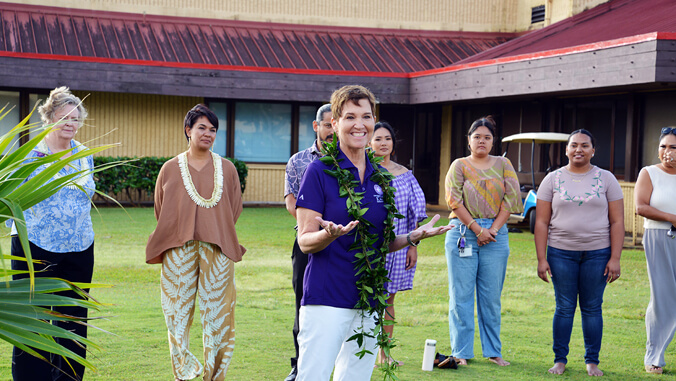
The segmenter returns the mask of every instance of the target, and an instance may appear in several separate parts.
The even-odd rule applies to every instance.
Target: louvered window
[[[532,8],[531,19],[531,24],[532,24],[545,21],[545,5],[541,5]]]

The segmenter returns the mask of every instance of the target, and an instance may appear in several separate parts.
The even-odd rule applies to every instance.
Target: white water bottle
[[[422,371],[432,371],[434,366],[434,362],[436,350],[436,340],[427,339],[425,343],[423,358],[422,365]]]

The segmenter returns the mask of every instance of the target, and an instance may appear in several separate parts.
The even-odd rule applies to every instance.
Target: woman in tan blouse
[[[451,211],[451,225],[457,226],[447,233],[445,242],[449,279],[449,322],[452,356],[458,358],[458,365],[467,365],[467,359],[474,358],[474,295],[476,294],[479,327],[483,356],[502,367],[510,364],[502,358],[500,335],[501,295],[509,252],[508,233],[506,223],[510,213],[519,213],[523,210],[518,179],[511,163],[507,158],[489,155],[495,143],[495,122],[488,116],[474,121],[468,132],[469,156],[455,160],[451,165],[446,178],[446,199]]]
[[[152,264],[162,263],[161,286],[161,302],[168,330],[173,372],[176,380],[195,379],[204,373],[203,380],[224,380],[231,359],[235,341],[234,318],[235,297],[234,262],[240,261],[245,250],[238,242],[235,224],[242,210],[241,188],[237,171],[231,162],[210,151],[218,129],[218,117],[204,105],[197,105],[185,116],[184,129],[190,148],[164,164],[158,176],[155,192],[155,216],[158,221],[156,229],[150,236],[146,249],[146,262]],[[197,294],[198,296],[203,329],[204,367],[189,350],[189,329],[192,322]]]

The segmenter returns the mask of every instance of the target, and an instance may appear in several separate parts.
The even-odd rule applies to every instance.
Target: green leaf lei
[[[367,151],[368,160],[375,170],[370,178],[382,188],[384,206],[387,212],[383,234],[384,238],[379,248],[373,247],[379,238],[377,234],[369,233],[369,228],[375,226],[364,217],[368,209],[361,206],[364,192],[358,192],[354,189],[361,184],[349,170],[340,168],[339,162],[343,160],[339,158],[338,139],[335,135],[332,143],[324,143],[321,151],[324,155],[319,160],[335,169],[323,171],[338,180],[340,193],[340,198],[345,197],[347,211],[351,217],[359,222],[350,234],[355,236],[355,241],[348,250],[357,250],[355,264],[356,274],[360,276],[356,283],[359,293],[359,299],[355,308],[378,317],[378,322],[372,332],[365,332],[362,326],[348,341],[355,340],[361,349],[357,354],[361,358],[367,354],[374,354],[363,346],[366,337],[376,337],[378,345],[384,352],[387,358],[390,358],[390,350],[395,346],[393,341],[384,330],[385,325],[392,325],[394,321],[384,319],[387,305],[387,292],[385,288],[385,283],[389,282],[388,272],[385,268],[386,256],[389,251],[389,244],[395,239],[394,228],[394,218],[404,218],[398,212],[395,205],[394,196],[395,188],[389,185],[394,176],[384,168],[377,166],[384,158],[375,156],[371,150]],[[391,364],[387,360],[380,369],[384,372],[384,379],[398,380],[395,374],[396,362]],[[370,298],[375,301],[374,306],[369,303]]]

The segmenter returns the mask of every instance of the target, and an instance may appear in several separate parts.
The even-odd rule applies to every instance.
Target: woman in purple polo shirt
[[[302,182],[297,199],[298,242],[302,251],[310,254],[304,278],[304,294],[300,311],[300,331],[298,337],[300,351],[298,380],[329,380],[335,364],[334,380],[370,380],[375,361],[376,339],[365,337],[364,348],[371,352],[360,358],[356,354],[360,349],[355,341],[346,341],[357,331],[370,332],[376,325],[375,316],[369,316],[365,310],[355,308],[359,300],[357,282],[361,276],[356,273],[354,262],[359,251],[351,248],[357,238],[352,231],[358,224],[350,216],[346,207],[346,198],[342,196],[339,181],[323,170],[334,170],[334,166],[316,160],[308,166]],[[369,90],[361,86],[344,86],[334,92],[331,98],[332,112],[332,123],[336,137],[339,141],[337,158],[341,170],[349,171],[357,182],[352,190],[363,193],[361,206],[368,209],[363,216],[370,224],[368,232],[379,237],[373,248],[381,247],[387,212],[383,198],[383,189],[371,176],[379,170],[369,158],[365,149],[373,133],[375,121],[374,110],[375,98]],[[401,249],[407,245],[417,245],[420,240],[446,232],[450,226],[433,227],[439,218],[438,214],[428,223],[407,234],[398,235],[389,245],[389,251]]]

